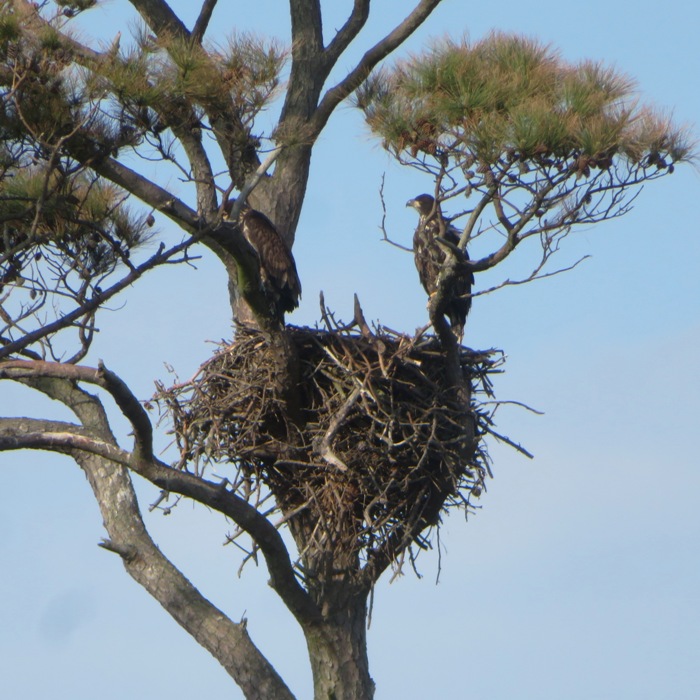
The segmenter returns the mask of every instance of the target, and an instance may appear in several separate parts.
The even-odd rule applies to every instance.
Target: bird
[[[440,272],[447,260],[447,253],[437,240],[440,238],[457,247],[461,233],[442,214],[440,206],[430,194],[421,194],[407,202],[406,206],[410,206],[418,211],[420,218],[413,237],[413,245],[414,259],[421,284],[431,298],[438,290],[437,282]],[[448,292],[449,298],[444,312],[455,335],[461,340],[467,316],[471,306],[471,289],[474,282],[473,272],[468,271],[455,276]],[[463,250],[464,258],[469,259],[467,252]]]
[[[261,281],[263,289],[272,302],[274,315],[282,321],[284,313],[289,313],[298,307],[302,289],[293,255],[273,223],[267,216],[245,204],[242,208],[238,218],[238,223],[241,233],[256,252],[259,260]],[[224,218],[228,218],[236,200],[228,200],[224,206]]]

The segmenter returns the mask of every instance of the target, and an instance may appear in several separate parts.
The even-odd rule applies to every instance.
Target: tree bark
[[[294,696],[274,668],[253,643],[246,630],[246,622],[235,623],[205,598],[191,583],[160,551],[146,530],[128,470],[107,458],[77,450],[60,450],[71,455],[85,472],[99,506],[109,538],[101,546],[120,555],[128,573],[154,597],[178,623],[218,660],[239,686],[248,700],[294,700]],[[79,418],[86,432],[116,446],[104,409],[98,398],[80,389],[72,381],[56,378],[26,379],[22,382],[67,406]]]
[[[323,623],[307,626],[304,630],[312,669],[315,700],[373,700],[375,685],[370,676],[367,652],[366,626],[367,612],[367,594],[363,592],[349,598],[332,613],[324,617]]]
[[[99,504],[105,526],[110,538],[102,546],[120,555],[127,572],[157,600],[173,618],[219,661],[240,687],[248,700],[293,700],[294,696],[271,665],[254,645],[247,632],[245,620],[235,623],[202,596],[189,580],[166,559],[150,538],[141,519],[135,495],[127,470],[98,457],[78,453],[73,455],[84,471]]]

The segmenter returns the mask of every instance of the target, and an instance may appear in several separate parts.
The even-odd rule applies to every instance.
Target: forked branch
[[[421,0],[410,14],[386,36],[366,52],[358,63],[343,80],[326,92],[315,111],[312,124],[314,133],[319,134],[324,127],[335,108],[358,88],[380,61],[390,54],[418,29],[442,0]]]
[[[7,378],[27,384],[61,400],[74,410],[79,408],[78,400],[102,406],[96,398],[78,390],[76,395],[59,385],[43,383],[48,379],[72,382],[80,381],[100,386],[110,393],[134,428],[136,447],[131,453],[118,447],[105,424],[99,432],[74,431],[69,424],[44,425],[43,421],[33,422],[27,418],[21,427],[13,423],[14,436],[11,441],[7,435],[0,449],[16,449],[27,448],[44,449],[73,454],[77,451],[109,460],[139,474],[161,489],[191,498],[229,517],[250,535],[265,557],[271,579],[271,585],[300,622],[317,619],[318,611],[296,579],[286,546],[274,525],[244,500],[226,488],[226,483],[218,484],[200,478],[191,473],[174,469],[153,457],[150,439],[150,422],[147,415],[127,386],[115,375],[104,368],[96,369],[54,363],[14,361],[0,364],[0,379]]]

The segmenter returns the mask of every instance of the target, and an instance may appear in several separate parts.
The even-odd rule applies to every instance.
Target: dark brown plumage
[[[414,259],[421,283],[430,297],[437,291],[437,282],[439,274],[447,258],[447,253],[439,244],[436,239],[441,237],[453,245],[457,245],[460,237],[459,231],[451,225],[449,220],[443,217],[439,206],[431,195],[422,194],[408,201],[407,205],[416,209],[421,217],[413,238]],[[471,306],[471,288],[474,282],[473,273],[467,272],[456,277],[448,293],[450,297],[445,313],[455,334],[461,339],[467,315]],[[466,249],[463,256],[468,259]]]
[[[260,263],[260,277],[265,290],[275,304],[275,310],[281,319],[285,312],[291,312],[298,306],[301,295],[301,285],[292,253],[269,218],[260,212],[245,205],[241,211],[238,221],[240,229],[249,244],[256,250]],[[230,212],[232,206],[227,202],[225,209]]]

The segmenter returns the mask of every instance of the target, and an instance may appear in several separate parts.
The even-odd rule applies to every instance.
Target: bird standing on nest
[[[242,234],[257,253],[260,265],[260,278],[264,290],[273,303],[276,316],[282,321],[284,313],[289,313],[298,306],[301,295],[301,285],[292,253],[270,219],[259,211],[253,209],[246,204],[239,213],[238,222]],[[224,206],[224,217],[228,218],[236,200],[228,200]]]
[[[407,206],[415,208],[421,216],[413,237],[413,247],[415,263],[421,283],[430,298],[438,291],[438,277],[447,260],[447,251],[439,244],[440,238],[457,247],[461,234],[442,214],[439,203],[430,194],[422,194],[407,202]],[[461,340],[463,335],[466,318],[471,306],[471,290],[474,280],[472,271],[458,274],[452,281],[451,288],[447,291],[449,299],[444,311],[456,336]],[[469,259],[465,249],[464,258]]]

